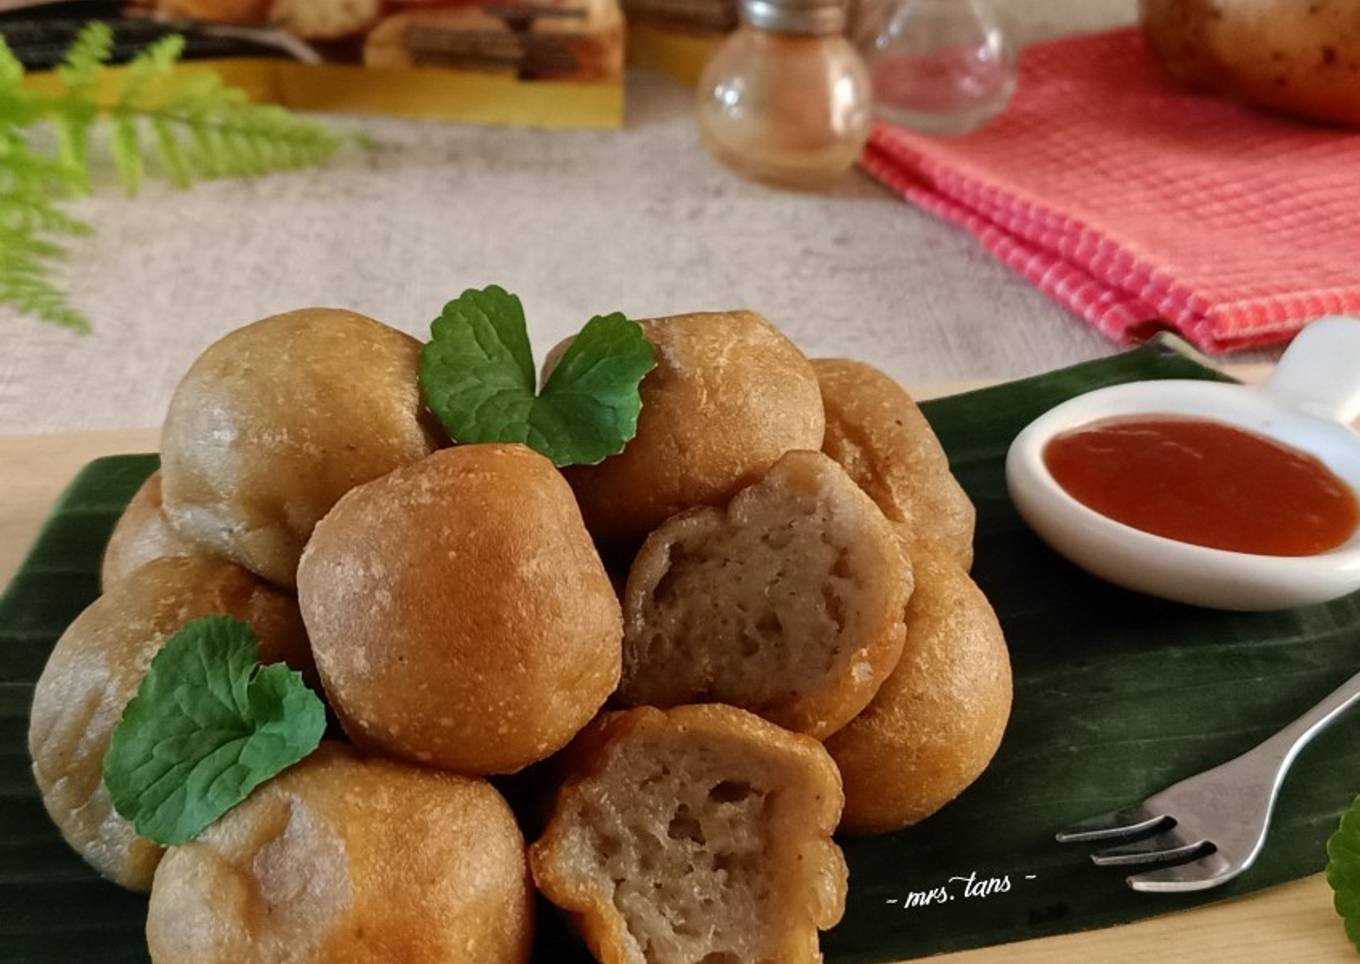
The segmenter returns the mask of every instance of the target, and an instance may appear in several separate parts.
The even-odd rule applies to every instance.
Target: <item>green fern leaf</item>
[[[0,230],[41,231],[49,233],[90,234],[89,226],[62,210],[49,197],[21,188],[0,195]],[[39,238],[35,243],[42,243]]]
[[[25,70],[4,39],[0,36],[0,89],[18,89],[25,75]]]
[[[56,119],[60,159],[79,174],[79,189],[88,192],[88,147],[90,130],[98,114],[97,92],[100,73],[110,58],[113,40],[112,29],[104,22],[91,22],[81,30],[57,72],[66,87],[63,109]]]
[[[83,26],[76,39],[66,53],[58,72],[69,90],[84,92],[93,89],[103,65],[110,59],[113,41],[113,32],[109,24],[101,21],[93,21]]]
[[[185,44],[184,36],[179,35],[167,35],[140,52],[128,63],[118,104],[119,108],[132,111],[146,109],[145,99],[159,77],[169,72],[179,60]]]
[[[10,132],[31,125],[38,114],[34,96],[21,87],[26,71],[0,36],[0,127]]]
[[[179,35],[169,35],[157,41],[141,52],[128,64],[119,100],[110,113],[113,137],[112,146],[117,169],[129,194],[136,194],[141,188],[144,170],[140,132],[140,122],[143,117],[154,117],[151,101],[157,79],[170,71],[179,59],[184,46],[184,38]]]
[[[58,246],[37,238],[28,232],[0,229],[0,302],[45,321],[83,333],[90,330],[88,319],[70,303],[66,295],[50,279],[50,260],[63,254]]]
[[[160,116],[152,119],[153,129],[155,133],[159,156],[167,176],[176,187],[186,188],[192,184],[193,177],[190,164],[179,141],[179,137],[172,123],[166,117]]]
[[[224,176],[226,172],[222,169],[220,149],[217,142],[217,131],[209,126],[204,118],[194,118],[186,122],[189,126],[194,145],[194,152],[191,156],[191,162],[199,176],[212,179]]]
[[[118,112],[111,115],[112,137],[111,146],[117,170],[129,194],[135,194],[140,190],[143,172],[143,165],[140,134],[137,117],[132,114]]]
[[[183,37],[169,36],[145,49],[127,65],[115,101],[100,103],[100,88],[113,42],[108,26],[94,22],[82,30],[57,71],[64,88],[58,95],[37,94],[23,89],[24,69],[0,37],[0,302],[44,320],[84,332],[89,322],[70,304],[53,279],[55,262],[65,254],[52,235],[88,233],[89,227],[60,208],[56,199],[72,190],[88,190],[91,133],[102,118],[109,126],[111,151],[117,171],[129,194],[139,190],[147,173],[145,133],[151,134],[159,171],[176,186],[187,187],[197,178],[252,175],[324,163],[346,142],[316,122],[300,118],[277,106],[251,104],[243,91],[225,86],[218,75],[209,73],[173,79],[169,75],[183,53]],[[57,140],[56,157],[38,152],[30,140],[30,129],[41,120],[53,124]]]

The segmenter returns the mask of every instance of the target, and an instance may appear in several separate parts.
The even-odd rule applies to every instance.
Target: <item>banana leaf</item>
[[[979,511],[975,577],[995,605],[1007,634],[1015,671],[1015,709],[1003,745],[988,772],[953,804],[915,828],[883,837],[844,840],[852,878],[846,918],[822,940],[828,962],[888,961],[1126,922],[1240,894],[1317,872],[1325,866],[1325,840],[1360,786],[1360,713],[1331,728],[1302,754],[1284,788],[1266,849],[1255,867],[1222,889],[1190,895],[1137,894],[1126,888],[1120,871],[1093,867],[1082,850],[1054,844],[1053,832],[1080,818],[1121,805],[1246,750],[1312,705],[1360,667],[1360,596],[1313,608],[1266,614],[1232,614],[1176,605],[1122,591],[1081,573],[1045,548],[1022,524],[1007,496],[1002,467],[1008,443],[1029,420],[1068,397],[1105,385],[1139,379],[1220,377],[1165,341],[1112,358],[923,405]],[[96,593],[101,548],[121,508],[156,463],[154,455],[103,458],[84,469],[62,498],[32,552],[0,601],[0,955],[13,964],[145,962],[144,899],[103,882],[66,848],[43,811],[30,775],[24,734],[32,686],[56,637]],[[543,962],[578,959],[569,939],[549,918],[541,942]],[[950,899],[922,903],[923,896],[941,888]]]

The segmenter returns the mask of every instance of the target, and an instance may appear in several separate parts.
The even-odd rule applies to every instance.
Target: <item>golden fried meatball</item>
[[[835,462],[818,452],[794,451],[785,455],[756,484],[740,492],[725,509],[702,506],[671,518],[650,536],[635,559],[626,588],[624,662],[619,698],[627,704],[664,706],[711,701],[743,707],[788,728],[823,739],[862,711],[897,664],[904,640],[903,614],[911,588],[911,573],[893,526]]]
[[[576,466],[565,469],[591,533],[601,542],[637,543],[672,514],[694,506],[723,504],[739,490],[755,481],[788,450],[821,448],[824,425],[821,398],[811,366],[795,346],[762,316],[748,311],[688,314],[639,322],[656,350],[657,366],[641,383],[642,408],[636,434],[621,453],[593,466]]]
[[[532,938],[532,898],[522,838],[506,802],[483,780],[423,769],[393,761],[362,758],[343,744],[324,743],[313,755],[260,787],[190,843],[170,848],[156,874],[145,928],[151,959],[158,964],[520,964],[528,959]]]
[[[842,830],[861,833],[885,832],[918,823],[955,798],[984,771],[1000,744],[1011,709],[1012,679],[1006,642],[990,603],[965,572],[947,557],[918,552],[914,559],[915,588],[907,608],[907,638],[899,664],[867,709],[825,742],[843,775],[846,799]]]
[[[176,531],[191,541],[235,561],[281,586],[294,586],[299,556],[314,526],[347,490],[428,455],[438,445],[438,431],[422,405],[417,379],[421,343],[366,316],[338,309],[310,308],[273,316],[235,331],[208,348],[193,365],[174,393],[162,432],[162,487],[165,512]]]
[[[826,431],[822,450],[839,463],[892,521],[901,523],[907,544],[925,543],[938,545],[966,570],[971,566],[976,510],[950,471],[948,458],[930,426],[910,396],[890,377],[866,363],[842,359],[817,359],[811,362],[818,378],[826,414]]]
[[[36,685],[28,735],[34,775],[46,809],[70,845],[103,876],[132,890],[147,890],[162,852],[159,846],[136,835],[130,823],[116,813],[102,779],[103,760],[111,735],[161,644],[189,621],[207,615],[226,614],[249,622],[259,639],[262,661],[285,661],[301,671],[310,668],[310,653],[295,602],[244,569],[225,561],[200,557],[155,559],[117,582],[80,614],[57,642]]]
[[[535,882],[549,900],[571,912],[597,960],[605,964],[669,964],[673,962],[773,962],[797,964],[820,962],[818,931],[835,925],[843,914],[848,870],[832,836],[843,802],[838,774],[824,748],[810,737],[794,734],[735,707],[713,704],[662,709],[644,708],[603,715],[569,751],[571,770],[545,834],[530,849]]]
[[[101,585],[105,588],[153,559],[203,554],[194,544],[180,536],[170,525],[162,510],[161,478],[159,470],[150,476],[136,492],[119,519],[106,545],[101,568]]]
[[[317,528],[299,569],[300,600],[325,688],[348,734],[360,747],[471,774],[513,772],[562,748],[593,716],[618,682],[622,631],[620,606],[567,485],[548,459],[521,445],[488,444],[453,447],[349,492]]]

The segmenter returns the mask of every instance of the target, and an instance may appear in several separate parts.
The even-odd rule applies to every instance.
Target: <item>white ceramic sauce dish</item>
[[[1055,435],[1112,417],[1172,415],[1211,419],[1263,435],[1314,456],[1360,494],[1360,435],[1350,426],[1360,415],[1360,319],[1337,316],[1312,323],[1297,336],[1265,385],[1250,386],[1191,380],[1146,381],[1098,389],[1057,406],[1027,426],[1009,448],[1005,472],[1011,497],[1023,518],[1046,543],[1075,564],[1108,581],[1133,590],[1181,602],[1222,609],[1249,611],[1273,610],[1320,603],[1360,590],[1360,530],[1335,549],[1315,555],[1290,557],[1251,554],[1199,546],[1148,533],[1102,515],[1071,496],[1054,479],[1044,462],[1044,449]]]

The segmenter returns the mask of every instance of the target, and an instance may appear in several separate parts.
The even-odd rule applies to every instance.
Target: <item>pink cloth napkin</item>
[[[875,128],[862,163],[872,174],[923,208],[966,227],[999,259],[1117,341],[1134,341],[1169,327],[1209,351],[1226,351],[1285,340],[1311,319],[1330,313],[1360,313],[1360,131],[1312,125],[1249,111],[1232,103],[1184,91],[1164,77],[1137,30],[1123,30],[1031,47],[1022,55],[1019,93],[1001,118],[978,132],[958,139],[933,138],[883,124]]]

